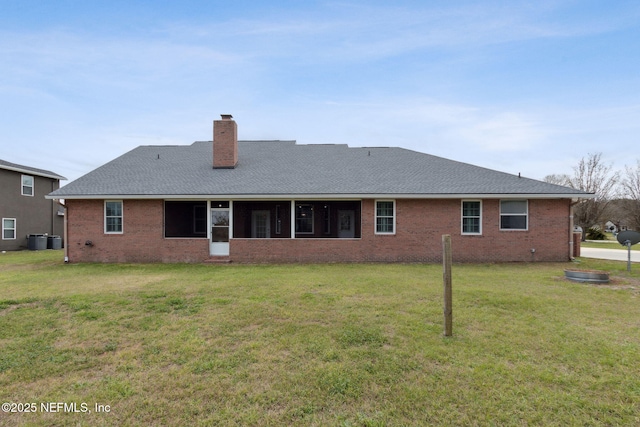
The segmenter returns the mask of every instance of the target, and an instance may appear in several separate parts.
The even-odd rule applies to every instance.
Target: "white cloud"
[[[214,42],[228,52],[233,49],[259,57],[289,57],[299,61],[316,62],[359,61],[400,56],[405,53],[437,49],[477,48],[482,46],[546,38],[564,38],[598,34],[635,24],[636,10],[603,19],[599,16],[569,20],[563,18],[565,3],[541,0],[532,5],[522,2],[485,2],[462,5],[447,3],[427,3],[418,7],[399,4],[372,5],[367,3],[332,3],[300,12],[268,14],[259,19],[240,19],[211,24],[170,26],[165,30],[174,38],[192,40],[193,35],[200,42]]]
[[[460,138],[478,146],[487,151],[506,151],[515,152],[528,150],[547,136],[547,131],[543,130],[534,120],[521,113],[509,112],[501,112],[487,117],[477,116],[469,117],[456,125],[450,132]]]
[[[616,96],[605,102],[619,107],[604,108],[597,99],[589,109],[570,99],[564,108],[543,104],[546,97],[557,97],[553,76],[541,86],[540,103],[533,107],[519,90],[499,98],[486,98],[486,88],[475,85],[476,68],[501,76],[504,70],[491,68],[496,56],[504,67],[518,48],[517,60],[522,61],[521,51],[534,44],[516,42],[593,35],[636,24],[638,7],[616,12],[573,17],[583,9],[575,3],[542,0],[531,4],[524,2],[432,2],[404,7],[401,3],[324,3],[291,12],[270,6],[260,18],[219,20],[214,16],[173,23],[170,16],[147,27],[137,28],[133,35],[96,33],[71,27],[19,32],[0,31],[0,107],[5,111],[0,122],[9,150],[30,152],[37,143],[45,165],[28,161],[23,163],[46,168],[50,157],[63,156],[65,166],[76,172],[90,164],[106,161],[137,145],[152,141],[185,143],[210,138],[211,121],[221,113],[235,114],[242,138],[298,139],[302,143],[347,143],[354,146],[373,145],[400,146],[499,169],[515,160],[529,164],[532,172],[542,171],[552,155],[573,156],[576,150],[605,151],[612,140],[628,155],[637,153],[630,135],[638,135],[639,105],[625,107]],[[493,58],[482,48],[511,42],[509,49],[492,49]],[[636,76],[626,75],[631,94],[636,86]],[[562,173],[555,163],[549,173]],[[57,173],[73,175],[51,165]],[[86,156],[98,149],[96,157]]]

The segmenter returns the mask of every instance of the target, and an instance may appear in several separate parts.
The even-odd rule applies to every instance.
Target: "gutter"
[[[576,203],[578,199],[590,199],[595,198],[595,194],[589,193],[552,193],[548,194],[534,193],[513,194],[509,193],[490,193],[474,194],[462,193],[450,194],[446,193],[438,194],[377,193],[352,193],[346,194],[324,193],[304,194],[196,194],[192,195],[178,194],[133,194],[71,195],[67,194],[45,195],[46,199],[67,199],[90,200],[119,199],[148,199],[192,200],[213,199],[246,200],[271,200],[294,199],[317,200],[376,199],[390,198],[397,199],[494,199],[570,199]]]
[[[66,180],[65,176],[58,175],[52,172],[47,174],[47,171],[39,171],[26,168],[23,168],[15,166],[4,165],[0,165],[0,169],[3,169],[18,172],[25,174],[37,176],[54,179],[61,180]]]

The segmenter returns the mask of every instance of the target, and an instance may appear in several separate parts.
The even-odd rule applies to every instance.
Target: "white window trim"
[[[104,230],[104,234],[123,234],[124,228],[124,205],[123,200],[105,200],[104,203],[103,210]],[[121,230],[119,231],[107,231],[107,222],[106,207],[107,203],[111,203],[109,202],[118,202],[122,205],[121,206],[122,215],[120,216],[121,220]]]
[[[16,218],[2,218],[2,240],[16,240],[17,232],[17,222]],[[13,222],[13,228],[5,228],[4,224],[6,220],[12,220]],[[13,230],[13,238],[5,238],[5,230]]]
[[[500,203],[499,210],[499,214],[500,216],[499,221],[500,231],[512,231],[516,232],[529,231],[529,199],[502,199],[498,202]],[[504,214],[502,212],[502,201],[522,201],[526,202],[526,214],[516,214],[512,213]],[[526,228],[502,228],[502,221],[501,219],[503,215],[508,216],[524,216],[526,219]]]
[[[21,177],[21,195],[25,196],[34,197],[35,189],[35,180],[34,176],[22,174]],[[26,186],[31,188],[31,194],[27,194],[23,191],[25,187],[24,181],[25,176],[31,178],[32,185],[30,186]]]
[[[374,202],[374,235],[396,235],[396,199],[375,199]],[[378,217],[377,212],[377,202],[391,202],[393,207],[392,226],[392,232],[379,232],[377,226],[377,221]],[[383,217],[386,218],[388,217]]]
[[[463,199],[461,202],[461,234],[464,235],[475,236],[482,235],[482,227],[483,207],[482,200],[478,199]],[[479,202],[480,206],[479,215],[479,232],[464,232],[464,202]]]

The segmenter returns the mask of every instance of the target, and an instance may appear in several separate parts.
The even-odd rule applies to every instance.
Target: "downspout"
[[[55,208],[56,204],[55,200],[51,200],[51,219],[50,230],[50,234],[52,237],[55,233],[54,225],[55,223],[55,216],[56,210]],[[51,192],[55,191],[55,181],[51,179]]]
[[[569,260],[573,260],[575,259],[573,255],[574,253],[574,235],[573,237],[574,229],[574,206],[579,203],[579,200],[573,201],[573,199],[569,206]]]
[[[66,204],[61,204],[64,208],[63,231],[63,236],[64,262],[67,263],[69,262],[68,251],[68,210]]]

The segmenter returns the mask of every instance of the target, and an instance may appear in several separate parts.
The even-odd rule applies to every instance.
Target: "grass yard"
[[[577,268],[574,263],[453,265],[454,337],[442,337],[442,267],[438,265],[148,265],[62,264],[60,251],[0,253],[0,402],[14,402],[13,409],[35,409],[32,413],[0,412],[0,426],[112,425],[169,426],[203,425],[244,426],[314,425],[321,426],[505,425],[582,426],[640,425],[640,265],[627,274],[626,263],[581,259],[580,268],[611,271],[612,284],[596,286],[565,281],[563,268]]]
[[[625,251],[627,251],[627,247],[622,245],[615,240],[611,241],[610,239],[605,241],[591,241],[581,242],[581,247],[593,248],[604,249],[615,249]],[[632,251],[640,250],[640,245],[636,244],[636,245],[631,246]]]

